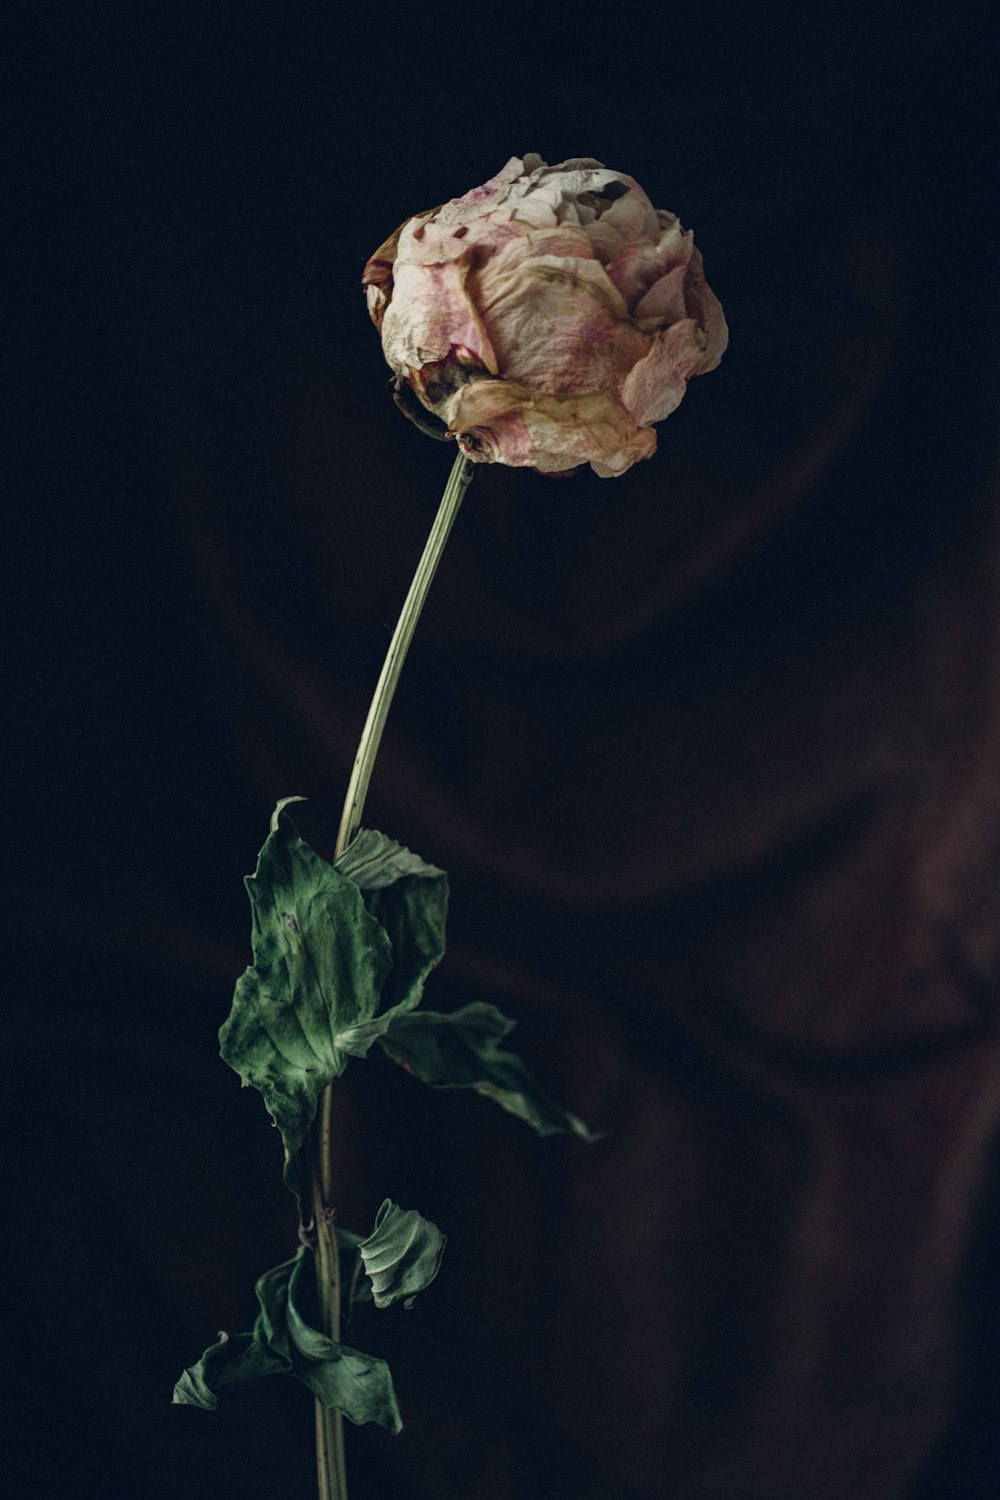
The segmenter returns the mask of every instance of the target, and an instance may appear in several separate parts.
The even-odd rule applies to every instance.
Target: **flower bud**
[[[532,154],[512,160],[482,187],[405,222],[368,261],[363,277],[370,311],[391,369],[472,459],[556,473],[589,462],[598,476],[616,476],[657,449],[653,426],[676,409],[691,378],[716,367],[729,339],[722,308],[704,279],[701,255],[673,213],[655,209],[636,181],[591,159],[572,159],[551,168]]]

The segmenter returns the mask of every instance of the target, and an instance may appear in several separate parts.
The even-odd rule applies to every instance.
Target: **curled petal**
[[[449,413],[450,424],[465,452],[478,461],[497,462],[516,467],[533,467],[544,473],[557,473],[587,462],[604,478],[623,473],[636,461],[651,456],[656,447],[656,435],[651,429],[638,427],[620,401],[606,392],[560,397],[532,391],[509,380],[472,383],[456,394]]]
[[[602,216],[604,222],[614,227],[626,240],[649,233],[651,228],[655,231],[658,226],[655,219],[655,212],[644,193],[640,191],[630,192],[611,203]]]
[[[640,239],[628,244],[608,266],[608,276],[620,291],[628,306],[633,311],[655,284],[679,266],[687,266],[692,257],[694,246],[692,233],[683,231],[677,221],[665,231],[658,231],[657,240]]]
[[[625,247],[626,241],[621,232],[612,224],[601,218],[581,226],[598,258],[606,265],[613,261]]]
[[[434,265],[396,264],[394,296],[384,315],[382,330],[383,349],[390,365],[400,373],[446,359],[454,346],[461,346],[491,372],[498,370],[495,355],[476,308],[465,291],[471,256],[467,252],[460,260]]]
[[[694,373],[699,374],[707,373],[716,368],[728,345],[728,328],[721,304],[705,280],[701,253],[695,248],[692,258],[690,272],[685,284],[685,302],[689,314],[695,317],[705,333],[705,351]]]
[[[705,351],[704,337],[695,319],[684,319],[659,333],[647,355],[631,369],[623,384],[622,400],[635,421],[643,426],[661,421],[676,409],[685,394],[688,379],[695,373]]]
[[[369,312],[376,328],[381,329],[384,313],[392,294],[393,282],[393,266],[396,258],[400,237],[411,221],[407,220],[380,246],[366,264],[362,277],[362,284],[365,288]]]
[[[689,273],[688,267],[682,264],[660,277],[641,298],[633,310],[633,316],[638,320],[656,319],[667,325],[684,318],[687,310],[685,298],[685,286]]]
[[[510,186],[522,177],[528,160],[512,157],[495,176],[479,187],[473,189],[461,197],[452,200],[436,211],[437,219],[444,224],[460,224],[482,215],[503,199]]]

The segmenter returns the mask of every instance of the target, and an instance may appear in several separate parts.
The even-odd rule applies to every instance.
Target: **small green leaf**
[[[373,890],[385,888],[408,876],[435,879],[444,875],[442,870],[428,863],[397,842],[374,830],[360,829],[347,848],[335,861],[335,867],[363,890]]]
[[[204,1352],[200,1360],[183,1372],[174,1389],[173,1403],[214,1409],[219,1389],[230,1383],[272,1374],[289,1374],[303,1382],[325,1406],[339,1410],[355,1424],[376,1422],[395,1433],[403,1426],[390,1373],[385,1362],[333,1341],[312,1325],[316,1273],[311,1250],[303,1246],[294,1258],[263,1274],[255,1288],[260,1310],[252,1333],[223,1338]]]
[[[365,1272],[360,1250],[364,1237],[339,1225],[334,1228],[339,1253],[342,1318],[350,1323],[355,1307],[371,1304],[373,1300],[371,1282]]]
[[[362,829],[334,866],[359,886],[367,909],[385,931],[391,945],[392,969],[384,985],[379,1015],[370,1022],[357,1025],[338,1037],[338,1045],[362,1056],[385,1031],[393,1015],[413,1009],[420,1002],[427,977],[444,955],[448,892],[447,875],[384,835],[372,830]]]
[[[584,1123],[554,1103],[540,1087],[517,1054],[501,1049],[499,1044],[516,1025],[492,1005],[478,1001],[450,1014],[422,1011],[395,1016],[380,1044],[389,1057],[422,1081],[437,1088],[469,1087],[488,1097],[535,1128],[540,1134],[573,1133],[589,1141],[597,1140]]]
[[[380,1207],[373,1232],[359,1247],[364,1266],[372,1286],[373,1299],[376,1307],[383,1308],[403,1299],[410,1306],[414,1297],[434,1280],[439,1270],[447,1238],[438,1227],[414,1210],[404,1210],[387,1198]]]
[[[317,855],[298,834],[282,803],[278,805],[254,875],[245,881],[253,912],[252,940],[254,963],[238,981],[230,1015],[220,1031],[221,1055],[246,1084],[257,1087],[281,1132],[290,1157],[299,1149],[315,1116],[317,1101],[325,1086],[342,1072],[357,1043],[342,1044],[340,1034],[372,1019],[379,1009],[381,992],[392,963],[389,937],[366,908],[358,885]]]
[[[266,1343],[251,1333],[232,1336],[222,1335],[217,1343],[209,1347],[196,1364],[184,1370],[174,1389],[173,1404],[190,1405],[213,1411],[217,1405],[217,1393],[225,1384],[286,1372],[287,1362],[267,1347]]]

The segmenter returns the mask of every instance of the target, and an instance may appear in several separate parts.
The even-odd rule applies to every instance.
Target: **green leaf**
[[[190,1405],[213,1411],[217,1404],[217,1392],[227,1384],[287,1371],[287,1362],[268,1348],[265,1342],[250,1334],[231,1336],[223,1334],[218,1342],[207,1349],[196,1364],[184,1370],[174,1389],[173,1404]]]
[[[383,1308],[404,1299],[409,1307],[417,1294],[432,1282],[438,1273],[447,1238],[438,1227],[414,1210],[404,1210],[387,1198],[378,1211],[373,1232],[359,1247],[364,1266],[371,1283],[375,1306]]]
[[[174,1389],[173,1403],[215,1409],[218,1391],[229,1383],[274,1374],[289,1374],[300,1380],[325,1406],[339,1410],[354,1423],[376,1422],[395,1433],[403,1426],[390,1373],[385,1362],[331,1340],[312,1324],[315,1295],[315,1271],[312,1251],[303,1246],[294,1258],[265,1273],[257,1282],[256,1293],[260,1310],[252,1333],[223,1338],[204,1352],[200,1360],[183,1372]]]
[[[355,1307],[372,1304],[373,1299],[371,1282],[365,1271],[360,1249],[365,1237],[336,1224],[335,1230],[340,1266],[341,1304],[342,1318],[350,1323]]]
[[[397,842],[374,830],[360,829],[347,848],[335,861],[335,867],[363,890],[374,890],[384,888],[407,876],[417,876],[429,879],[436,879],[445,875],[442,870],[428,863]]]
[[[488,1097],[535,1128],[540,1134],[573,1133],[589,1141],[597,1140],[584,1123],[558,1105],[542,1090],[517,1054],[501,1049],[500,1044],[516,1024],[491,1005],[478,1001],[450,1014],[422,1011],[395,1016],[380,1044],[389,1057],[422,1081],[437,1088],[469,1087]]]
[[[368,910],[357,884],[316,854],[299,836],[282,803],[278,805],[254,875],[245,880],[252,907],[253,964],[237,983],[231,1014],[219,1032],[223,1059],[238,1073],[245,1084],[258,1088],[283,1137],[289,1158],[298,1151],[315,1116],[317,1101],[324,1088],[341,1073],[359,1044],[349,1039],[350,1030],[371,1020],[378,1012],[382,988],[392,965],[390,938]]]
[[[359,885],[368,912],[374,917],[389,938],[393,967],[384,986],[379,1016],[340,1035],[338,1044],[357,1055],[364,1055],[385,1032],[393,1016],[413,1009],[420,1003],[426,978],[444,955],[448,892],[447,875],[383,834],[363,828],[335,863],[335,868]]]

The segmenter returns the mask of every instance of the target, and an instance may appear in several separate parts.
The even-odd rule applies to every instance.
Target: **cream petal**
[[[598,258],[606,265],[613,261],[621,252],[626,242],[621,233],[604,218],[596,219],[584,226],[584,231]]]
[[[612,203],[602,216],[603,220],[619,231],[625,240],[635,239],[649,233],[648,213],[654,213],[651,206],[645,196],[630,192]],[[654,214],[653,229],[657,228]]]
[[[638,425],[647,426],[663,420],[675,410],[685,394],[688,379],[696,373],[705,349],[704,335],[694,319],[684,319],[658,334],[648,354],[632,368],[625,380],[622,391],[622,401]]]
[[[571,224],[541,227],[536,229],[502,223],[497,226],[498,248],[499,253],[488,261],[483,261],[472,270],[469,283],[470,294],[477,297],[488,296],[491,285],[498,276],[506,274],[523,265],[526,261],[545,256],[551,256],[594,261],[594,253],[589,237],[581,227]]]
[[[548,196],[539,193],[531,196],[527,195],[520,197],[514,203],[510,200],[503,206],[512,208],[512,219],[519,223],[529,225],[533,228],[555,227],[558,223],[555,205]]]
[[[512,157],[496,175],[480,186],[469,191],[461,197],[452,200],[435,211],[436,220],[443,224],[461,224],[488,211],[492,205],[502,200],[509,187],[523,175],[525,163],[521,158]]]
[[[391,296],[392,282],[391,272],[387,272],[384,278],[380,283],[370,282],[365,286],[366,299],[370,317],[376,328],[381,331],[385,312]]]
[[[465,287],[471,258],[468,253],[463,260],[428,266],[396,262],[394,295],[385,313],[382,329],[383,348],[388,364],[399,373],[447,358],[455,346],[461,346],[489,370],[497,370],[496,358],[487,333]]]
[[[434,222],[424,221],[402,236],[397,254],[397,262],[426,265],[438,265],[459,260],[467,253],[468,246],[466,242],[469,227],[460,225],[444,225]]]
[[[376,328],[381,329],[384,314],[393,291],[393,268],[397,255],[400,238],[411,221],[407,220],[393,232],[367,261],[362,276],[362,284],[365,289],[368,309]]]
[[[462,259],[474,245],[493,252],[526,233],[525,227],[491,215],[465,224],[442,224],[437,221],[411,221],[401,232],[396,254],[396,264],[436,265]]]
[[[655,451],[656,437],[650,429],[638,429],[618,399],[607,393],[560,398],[531,391],[507,380],[475,382],[457,393],[452,402],[448,419],[452,430],[462,434],[462,444],[472,457],[516,467],[533,467],[542,472],[557,473],[588,461],[603,478],[617,475]]]
[[[604,164],[593,158],[572,158],[546,168],[548,171],[564,173],[575,170],[595,169],[601,171],[606,171]]]
[[[707,373],[717,367],[728,345],[728,328],[721,304],[704,279],[702,255],[696,248],[693,253],[690,270],[685,286],[685,299],[688,312],[695,316],[704,331],[705,349],[695,373],[700,374]]]
[[[561,198],[555,209],[556,220],[559,225],[566,225],[581,226],[583,222],[580,205],[572,198]]]
[[[474,297],[503,375],[534,390],[558,393],[618,390],[629,369],[648,351],[650,337],[635,326],[598,260],[544,254],[522,258],[520,244],[491,261],[476,277]]]
[[[608,217],[617,209],[611,221],[616,227],[631,226],[627,237],[633,237],[633,233],[659,234],[659,227],[655,210],[642,189],[631,177],[604,167],[592,159],[575,159],[568,163],[543,168],[510,184],[503,201],[508,204],[522,204],[526,198],[547,203],[555,216],[554,222],[567,222],[575,216],[580,223],[589,224],[601,216]],[[608,195],[608,204],[600,207],[590,201]]]

